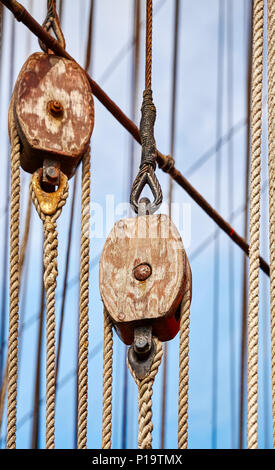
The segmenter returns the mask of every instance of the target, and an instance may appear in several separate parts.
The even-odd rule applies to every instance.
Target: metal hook
[[[142,326],[134,328],[134,341],[133,345],[129,347],[128,354],[128,359],[129,363],[137,378],[142,380],[150,372],[156,351],[155,343],[152,337],[152,326],[151,325],[147,326]]]

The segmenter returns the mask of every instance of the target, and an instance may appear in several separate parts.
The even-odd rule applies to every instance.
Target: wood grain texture
[[[108,237],[103,250],[100,263],[100,290],[103,302],[107,310],[124,341],[131,345],[134,324],[138,321],[149,321],[154,323],[157,329],[161,328],[163,336],[167,337],[174,336],[178,330],[178,320],[175,320],[175,315],[182,298],[185,284],[187,268],[187,259],[179,232],[168,216],[162,214],[123,219],[117,222]],[[133,271],[135,267],[142,263],[148,263],[152,269],[152,275],[144,281],[138,281],[135,277]],[[173,317],[175,324],[170,332],[166,320]]]
[[[24,150],[22,154],[21,165],[25,171],[32,173],[42,166],[43,158],[48,157],[60,160],[61,164],[61,169],[69,178],[73,174],[77,165],[87,149],[93,128],[94,122],[94,107],[92,93],[85,74],[75,62],[51,54],[35,53],[28,58],[21,70],[15,88],[14,113]],[[55,117],[49,111],[48,104],[52,101],[59,101],[63,108],[63,116]]]

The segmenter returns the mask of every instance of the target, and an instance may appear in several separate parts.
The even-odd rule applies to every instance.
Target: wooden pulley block
[[[101,295],[105,308],[112,320],[117,332],[125,344],[129,345],[133,344],[137,328],[150,326],[153,335],[162,341],[171,340],[177,334],[180,324],[180,307],[188,275],[191,281],[191,271],[179,232],[167,215],[147,215],[121,220],[116,223],[110,233],[105,243],[101,257],[99,274]]]
[[[75,62],[52,54],[40,53],[35,53],[28,58],[21,70],[15,86],[14,97],[14,114],[23,148],[21,159],[21,165],[24,170],[31,173],[42,167],[45,159],[56,162],[56,166],[69,178],[73,175],[78,164],[88,147],[94,124],[94,107],[91,89],[85,74]],[[54,177],[54,172],[48,175]]]

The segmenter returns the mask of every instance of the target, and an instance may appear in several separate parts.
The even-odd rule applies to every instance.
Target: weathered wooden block
[[[85,75],[79,66],[75,62],[51,54],[35,53],[29,57],[22,68],[16,83],[14,94],[14,114],[23,147],[21,166],[26,171],[32,173],[42,166],[44,158],[52,158],[61,162],[61,171],[71,178],[80,160],[88,147],[94,123],[94,105],[90,86]]]
[[[123,219],[117,222],[111,231],[104,246],[100,262],[100,291],[103,302],[122,340],[127,344],[133,344],[133,329],[137,324],[141,325],[149,322],[153,327],[153,332],[160,340],[165,341],[171,339],[177,334],[179,327],[179,313],[178,308],[182,300],[187,274],[190,268],[178,230],[168,216],[162,214]]]

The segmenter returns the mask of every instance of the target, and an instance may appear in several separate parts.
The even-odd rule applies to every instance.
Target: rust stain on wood
[[[75,62],[53,55],[42,53],[35,53],[28,58],[21,71],[17,80],[15,88],[14,113],[24,150],[22,155],[21,164],[24,170],[32,173],[42,166],[43,158],[48,156],[61,160],[61,169],[68,177],[72,176],[78,163],[88,147],[94,124],[94,105],[90,86],[85,75]],[[48,110],[51,102],[58,102],[62,107],[62,113],[56,115]]]

